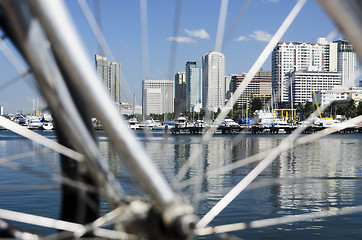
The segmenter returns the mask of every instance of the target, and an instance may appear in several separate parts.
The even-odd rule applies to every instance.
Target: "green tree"
[[[304,117],[307,118],[313,113],[315,109],[312,102],[307,102],[302,106],[303,114],[304,112]]]
[[[362,115],[362,101],[359,101],[357,109],[357,116],[358,116]]]
[[[253,113],[257,110],[261,110],[263,106],[263,103],[261,99],[259,98],[253,98],[251,102],[251,108],[250,106],[251,113]]]
[[[199,114],[199,118],[197,118],[201,120],[204,119],[205,115],[205,110],[201,110]]]
[[[352,118],[357,116],[357,107],[355,102],[356,101],[352,99],[348,102],[347,106],[346,117],[348,118]]]

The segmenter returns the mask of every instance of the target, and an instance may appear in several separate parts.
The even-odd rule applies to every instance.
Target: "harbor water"
[[[274,218],[290,215],[336,210],[345,207],[362,205],[362,134],[333,134],[319,140],[296,147],[278,156],[268,168],[244,191],[211,222],[212,226]],[[201,153],[186,175],[183,182],[175,184],[175,188],[183,187],[183,193],[195,207],[200,218],[206,213],[234,186],[256,166],[258,162],[221,174],[208,174],[199,188],[197,178],[208,172],[214,172],[224,166],[275,147],[289,135],[285,134],[248,134],[216,135],[209,144],[200,145],[202,135],[174,135],[161,132],[151,132],[147,134],[141,131],[135,131],[137,137],[144,146],[149,155],[163,171],[170,182],[175,182],[175,176],[194,150],[198,149]],[[43,152],[44,148],[9,131],[0,131],[0,156],[1,160],[0,175],[0,208],[57,218],[59,210],[59,176],[58,155],[52,152]],[[362,235],[362,212],[349,215],[282,224],[260,228],[253,228],[229,233],[224,239],[233,239],[232,235],[244,239],[360,239]],[[100,142],[100,148],[114,173],[128,192],[140,192],[139,188],[133,185],[126,170],[112,149],[102,132],[97,132]],[[52,139],[56,138],[54,132],[38,132]],[[9,156],[24,154],[21,159],[10,161]],[[198,239],[219,239],[214,236],[206,236]],[[35,151],[38,155],[26,154]]]

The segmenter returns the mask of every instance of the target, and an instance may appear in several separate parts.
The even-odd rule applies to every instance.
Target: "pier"
[[[212,126],[207,127],[195,126],[191,126],[189,127],[177,127],[173,128],[170,130],[172,134],[183,134],[187,133],[192,134],[199,134]],[[215,127],[217,132],[219,132],[223,134],[229,134],[238,133],[240,132],[248,129],[248,127],[238,126],[218,126],[220,127]]]
[[[288,125],[286,126],[259,125],[258,125],[254,125],[250,126],[222,126],[216,127],[216,133],[227,134],[234,134],[244,132],[244,133],[259,134],[273,134],[284,133],[289,134],[293,132],[297,127],[297,126]],[[188,127],[177,127],[170,129],[172,134],[200,134],[207,130],[207,129],[211,127],[192,126]],[[309,126],[302,132],[305,134],[309,134],[317,132],[325,129],[329,127],[317,126]],[[362,133],[362,127],[350,127],[342,130],[337,133]]]

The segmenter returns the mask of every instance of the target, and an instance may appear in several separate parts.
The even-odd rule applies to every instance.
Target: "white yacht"
[[[42,126],[40,128],[43,130],[53,130],[54,127],[52,122],[45,121],[47,122],[43,122]]]
[[[139,125],[138,120],[134,117],[133,117],[129,119],[128,122],[128,127],[131,129],[135,130],[139,129]]]
[[[149,119],[148,119],[140,123],[139,124],[139,128],[144,130],[148,129],[149,130],[153,129],[156,125],[157,127],[157,123],[151,118]]]
[[[255,116],[255,118],[254,123],[262,125],[273,125],[271,124],[275,123],[275,117],[273,113],[269,111],[260,110],[256,110],[254,114]]]
[[[325,127],[330,127],[336,124],[341,123],[341,121],[339,120],[334,119],[330,118],[327,118],[321,119],[317,117],[317,118],[313,120],[315,121],[313,123],[318,126]]]
[[[178,117],[175,121],[175,128],[182,128],[187,127],[187,118],[185,117],[182,116]]]
[[[220,126],[225,127],[237,127],[240,125],[231,119],[225,119],[221,122]]]
[[[42,127],[43,123],[42,123],[40,118],[35,116],[30,116],[26,117],[28,118],[28,129],[37,130],[41,127]]]

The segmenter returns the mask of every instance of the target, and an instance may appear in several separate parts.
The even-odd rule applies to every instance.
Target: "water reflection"
[[[98,144],[100,151],[103,157],[107,160],[111,170],[116,177],[120,177],[125,174],[125,167],[124,167],[120,158],[115,152],[114,148],[109,142],[107,138],[103,137],[101,137]]]
[[[58,186],[59,182],[54,180],[59,180],[59,156],[53,152],[44,152],[40,155],[35,153],[44,150],[45,148],[36,143],[19,136],[9,131],[0,131],[0,156],[2,164],[0,168],[0,208],[10,210],[29,213],[54,218],[58,217],[60,202],[60,192]],[[8,160],[15,156],[19,156],[24,153],[30,153],[34,153],[19,158],[15,160]],[[25,224],[13,222],[14,226],[24,228]],[[52,134],[43,133],[43,135],[53,139],[56,137]],[[35,227],[31,230],[39,230],[40,228]]]
[[[361,177],[362,171],[360,159],[362,152],[362,134],[355,134],[345,135],[337,134],[289,150],[283,153],[275,159],[271,166],[264,171],[251,187],[241,194],[212,222],[216,225],[278,217],[287,214],[297,214],[316,211],[330,210],[343,207],[362,204],[362,190]],[[247,157],[276,147],[287,135],[217,135],[211,142],[204,146],[200,144],[201,136],[197,135],[165,135],[160,133],[147,136],[141,133],[137,133],[138,137],[151,157],[171,181],[185,163],[193,150],[197,149],[201,151],[200,156],[185,177],[195,183],[194,179],[204,174]],[[206,176],[203,181],[201,190],[204,194],[205,199],[200,202],[198,213],[201,217],[224,196],[226,191],[234,186],[250,172],[258,163],[253,163],[227,173]],[[330,236],[331,229],[318,220],[303,224],[297,223],[278,226],[274,230],[286,232],[304,230],[311,231],[318,236],[325,231],[325,236]],[[270,230],[259,230],[251,235],[246,234],[248,239],[258,239],[269,235]],[[110,162],[114,172],[120,171],[120,166]],[[194,194],[193,187],[183,189],[190,195]],[[346,219],[343,227],[351,227]],[[112,156],[111,150],[107,155]],[[104,145],[108,144],[105,140]],[[302,235],[299,239],[303,239]],[[273,239],[281,239],[277,237]]]
[[[294,214],[340,208],[345,206],[362,205],[362,169],[361,165],[362,147],[362,134],[337,134],[295,148],[281,154],[266,171],[261,174],[254,186],[246,190],[213,221],[214,225],[277,217],[287,214]],[[287,136],[282,134],[276,135],[218,135],[208,144],[204,146],[200,145],[201,135],[182,135],[176,136],[157,133],[147,136],[141,132],[137,132],[137,136],[150,156],[162,170],[171,181],[195,149],[201,150],[201,154],[197,161],[191,168],[185,177],[193,182],[195,178],[208,172],[277,146]],[[334,229],[332,224],[330,228],[318,221],[307,224],[292,224],[254,231],[249,236],[248,231],[244,231],[240,236],[250,239],[270,238],[277,231],[289,232],[297,231],[285,238],[313,239],[309,236],[299,235],[301,230],[315,231],[316,236],[333,237],[337,230],[342,228],[354,233],[361,233],[360,226],[360,219],[350,216],[338,221],[339,228]],[[258,164],[253,163],[227,173],[206,176],[203,182],[201,190],[207,198],[200,202],[199,215],[204,214],[224,196],[225,191],[234,186]],[[39,194],[33,191],[22,191],[18,202],[13,200],[15,195],[5,190],[1,191],[0,206],[4,208],[17,210],[21,206],[26,209],[31,209],[41,215],[56,216],[53,205],[58,204],[59,192],[49,192],[46,199],[43,192]],[[134,190],[126,168],[122,164],[119,157],[115,154],[107,139],[101,133],[99,145],[101,152],[108,162],[112,170],[126,189],[135,192],[139,192],[138,188]],[[0,157],[38,149],[38,145],[11,134],[5,133],[0,135]],[[41,179],[8,169],[2,169],[0,179],[2,183],[24,185],[24,183],[39,184],[49,184],[48,180]],[[56,172],[58,168],[53,169],[46,166],[42,160],[49,160],[56,165],[58,161],[58,154],[46,154],[43,159],[37,155],[17,161],[45,173]],[[33,202],[28,201],[31,196],[35,197]],[[279,235],[273,239],[284,239]],[[46,214],[43,206],[52,206],[46,208]],[[192,187],[184,190],[192,191]]]
[[[361,155],[360,140],[339,138],[334,136],[330,136],[321,140],[298,147],[280,155],[278,162],[279,168],[277,173],[280,178],[302,178],[301,182],[294,184],[288,183],[279,185],[278,196],[278,202],[282,212],[292,209],[308,210],[312,209],[318,211],[325,209],[334,209],[341,206],[347,206],[353,204],[354,200],[354,193],[361,176],[360,167],[360,157]]]
[[[358,188],[356,184],[360,181],[361,173],[360,157],[362,152],[360,135],[348,135],[351,137],[341,137],[341,135],[333,135],[315,142],[302,145],[281,154],[265,172],[261,175],[260,179],[278,179],[278,183],[256,191],[263,191],[263,195],[268,195],[278,213],[286,213],[292,209],[309,210],[333,209],[342,205],[350,205],[355,201],[354,190]],[[197,161],[191,168],[185,179],[192,179],[209,171],[217,169],[244,158],[272,148],[278,145],[285,135],[237,135],[217,136],[205,146],[200,145],[201,136],[185,135],[176,136],[170,135],[156,134],[149,136],[137,133],[148,154],[166,174],[171,181],[189,157],[194,148],[201,150],[201,154]],[[207,193],[208,198],[215,200],[223,197],[225,188],[230,188],[238,182],[258,164],[254,163],[228,173],[208,176],[203,182],[202,191]],[[101,151],[109,161],[113,171],[119,176],[122,168],[118,158],[114,155],[106,140],[100,143]],[[265,194],[266,189],[269,193]]]

